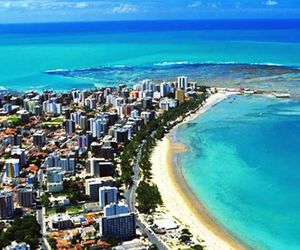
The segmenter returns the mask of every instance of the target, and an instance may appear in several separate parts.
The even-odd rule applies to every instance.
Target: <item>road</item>
[[[41,227],[41,231],[40,229],[41,235],[42,235],[40,239],[41,249],[46,250],[50,250],[51,248],[47,240],[46,239],[46,235],[45,218],[45,209],[43,206],[43,208],[36,211],[36,214],[37,220]]]
[[[143,233],[147,235],[148,239],[151,243],[156,245],[160,250],[168,250],[168,249],[160,240],[155,233],[154,233],[148,228],[143,224],[139,218],[139,213],[136,211],[135,206],[135,194],[140,178],[140,173],[139,162],[141,158],[142,153],[142,149],[145,143],[144,141],[139,147],[138,151],[137,156],[133,165],[133,179],[132,177],[133,182],[130,186],[127,191],[123,192],[126,199],[128,207],[131,212],[135,212],[137,217],[136,222],[137,225]]]
[[[140,146],[135,162],[134,160],[133,168],[132,168],[134,175],[133,173],[132,182],[133,182],[125,193],[126,200],[130,211],[134,212],[136,211],[135,206],[135,194],[138,184],[140,178],[140,174],[139,161],[140,161],[142,152],[141,151],[144,145],[144,143]]]
[[[46,228],[45,224],[46,208],[44,207],[41,208],[43,209],[37,209],[36,212],[36,216],[37,220],[41,227],[40,234],[41,232],[40,244],[41,242],[41,249],[50,250],[51,248],[46,238]],[[43,171],[44,163],[43,165],[42,163],[41,168],[38,173],[38,175],[39,187],[37,191],[40,197],[43,192],[42,185],[43,187],[44,175]]]

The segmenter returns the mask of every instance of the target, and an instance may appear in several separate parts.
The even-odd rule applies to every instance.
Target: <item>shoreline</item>
[[[204,241],[203,244],[208,249],[220,250],[221,249],[246,249],[246,247],[233,236],[228,233],[224,228],[215,221],[206,208],[191,190],[184,177],[180,166],[177,161],[180,153],[182,153],[186,150],[185,145],[179,143],[173,142],[168,133],[157,145],[154,149],[151,159],[152,163],[153,181],[158,187],[161,194],[164,205],[168,213],[169,213],[178,220],[185,226],[189,228],[191,232],[199,242]],[[208,98],[206,103],[194,113],[190,115],[182,122],[174,127],[173,130],[195,119],[215,105],[234,93],[217,93]]]

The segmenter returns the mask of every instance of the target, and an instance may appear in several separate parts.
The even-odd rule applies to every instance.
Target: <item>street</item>
[[[124,195],[126,199],[129,210],[136,213],[136,218],[137,216],[136,223],[137,225],[143,233],[147,235],[148,239],[151,243],[155,245],[161,250],[168,250],[168,249],[160,240],[156,235],[156,234],[150,231],[140,220],[138,211],[136,211],[135,206],[135,194],[138,184],[140,177],[140,172],[139,163],[142,153],[142,149],[145,143],[146,142],[144,142],[140,145],[138,153],[133,165],[133,173],[132,184],[124,193]]]

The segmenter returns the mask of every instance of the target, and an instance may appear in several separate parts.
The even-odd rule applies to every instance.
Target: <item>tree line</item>
[[[139,161],[139,166],[142,173],[142,179],[139,184],[137,190],[137,199],[139,212],[150,213],[155,210],[157,206],[162,204],[161,196],[156,185],[150,183],[152,176],[151,169],[152,165],[150,159],[153,149],[156,145],[157,141],[161,140],[169,130],[184,119],[189,114],[194,112],[206,101],[206,87],[199,87],[202,93],[188,100],[174,108],[164,112],[161,116],[147,123],[142,129],[138,131],[136,136],[132,139],[130,143],[125,146],[123,153],[121,156],[121,181],[127,186],[131,185],[133,172],[132,167],[134,161],[140,145],[143,145],[141,152],[141,157]]]

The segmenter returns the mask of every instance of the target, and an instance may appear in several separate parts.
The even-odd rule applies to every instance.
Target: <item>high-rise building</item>
[[[155,119],[155,111],[144,111],[142,112],[141,113],[141,117],[144,119],[145,123],[146,123],[154,119]]]
[[[19,159],[9,158],[11,159],[7,159],[5,163],[6,172],[6,176],[9,178],[15,178],[19,176],[20,168],[20,161]]]
[[[69,172],[74,172],[75,170],[76,162],[75,158],[74,158],[67,156],[61,156],[59,162],[60,168],[61,166],[62,171]]]
[[[177,88],[179,88],[185,90],[188,88],[188,81],[187,77],[183,76],[179,76],[181,77],[178,77]]]
[[[129,133],[128,129],[117,127],[115,129],[114,127],[113,134],[114,132],[114,137],[118,143],[126,143],[128,141],[129,137]]]
[[[57,103],[55,99],[51,99],[53,100],[48,100],[43,102],[43,108],[44,112],[54,114],[62,114],[62,105],[61,103]]]
[[[82,112],[75,112],[71,113],[71,119],[74,123],[75,121],[75,124],[79,124],[80,123],[81,113]]]
[[[106,205],[104,208],[104,216],[111,216],[116,215],[129,213],[129,210],[127,205],[123,204],[111,203],[113,204]]]
[[[83,116],[83,114],[80,118],[79,125],[82,130],[86,130],[87,128],[88,121],[87,116]]]
[[[24,166],[26,163],[26,154],[25,150],[18,147],[13,147],[11,150],[11,157],[18,159],[19,159],[20,165],[20,166]]]
[[[80,149],[87,148],[89,147],[90,140],[88,139],[90,139],[88,135],[80,135],[82,136],[78,136],[77,143],[78,141],[78,145]]]
[[[108,205],[112,203],[116,203],[117,201],[118,189],[115,187],[100,187],[99,190],[99,204],[101,208],[103,208],[107,205]]]
[[[8,103],[8,104],[3,105],[3,109],[6,114],[10,114],[12,111],[12,105]]]
[[[33,108],[32,114],[33,113],[34,115],[41,116],[42,116],[43,112],[42,107],[41,105],[35,105]]]
[[[66,107],[65,109],[64,107],[64,116],[66,120],[71,118],[71,112],[70,108]]]
[[[99,201],[99,188],[102,187],[107,186],[105,187],[112,186],[113,184],[113,178],[109,177],[103,177],[105,178],[100,178],[86,179],[85,188],[85,194],[89,196],[91,200],[95,201]]]
[[[96,103],[97,103],[95,98],[87,98],[84,103],[84,105],[91,109],[95,109],[96,107]]]
[[[161,97],[164,97],[168,94],[167,89],[167,84],[164,82],[160,84],[160,93]]]
[[[87,172],[96,177],[103,177],[114,176],[115,170],[115,166],[111,161],[107,161],[103,158],[89,158],[86,164],[87,166]]]
[[[47,171],[47,179],[48,183],[61,183],[62,181],[62,169],[59,167],[55,167],[57,168],[49,168]]]
[[[176,107],[177,105],[177,101],[173,99],[166,98],[162,98],[164,99],[161,99],[159,103],[159,107],[163,110],[169,111],[168,110]]]
[[[139,111],[135,109],[131,111],[131,117],[134,118],[138,117],[139,115]]]
[[[46,165],[47,163],[47,168],[49,168],[58,167],[59,165],[59,159],[60,159],[59,155],[54,152],[54,153],[49,154],[46,160],[45,161]]]
[[[21,118],[22,123],[28,123],[30,118],[30,113],[26,110],[21,110],[17,112],[20,116]]]
[[[63,230],[67,229],[71,229],[73,226],[72,220],[71,219],[69,215],[60,213],[61,214],[56,214],[51,217],[49,225],[54,229]]]
[[[2,190],[4,191],[0,191],[0,219],[9,219],[13,217],[14,213],[13,197],[13,193],[12,191],[8,191]]]
[[[177,99],[178,100],[180,104],[184,102],[185,100],[185,95],[183,90],[178,89],[176,90],[175,99]]]
[[[66,120],[65,123],[65,128],[66,132],[68,135],[72,135],[75,131],[75,122],[72,120]]]
[[[94,138],[100,138],[106,136],[108,132],[109,119],[106,117],[95,117],[97,118],[92,118],[88,121],[90,121],[90,131],[91,131]]]
[[[146,97],[142,99],[142,108],[146,110],[149,109],[151,109],[152,105],[152,98],[150,97]]]
[[[46,137],[45,132],[39,131],[40,132],[35,132],[37,133],[33,134],[33,144],[38,147],[43,148],[41,147],[45,146],[46,142]]]
[[[17,196],[17,201],[20,206],[25,207],[31,207],[33,202],[33,186],[31,185],[26,185],[28,186],[18,188],[16,192]]]
[[[105,216],[101,218],[99,227],[100,229],[100,235],[106,237],[112,236],[117,238],[121,240],[128,240],[134,238],[136,235],[136,218],[134,213],[124,213],[126,214],[121,214],[110,216]]]

